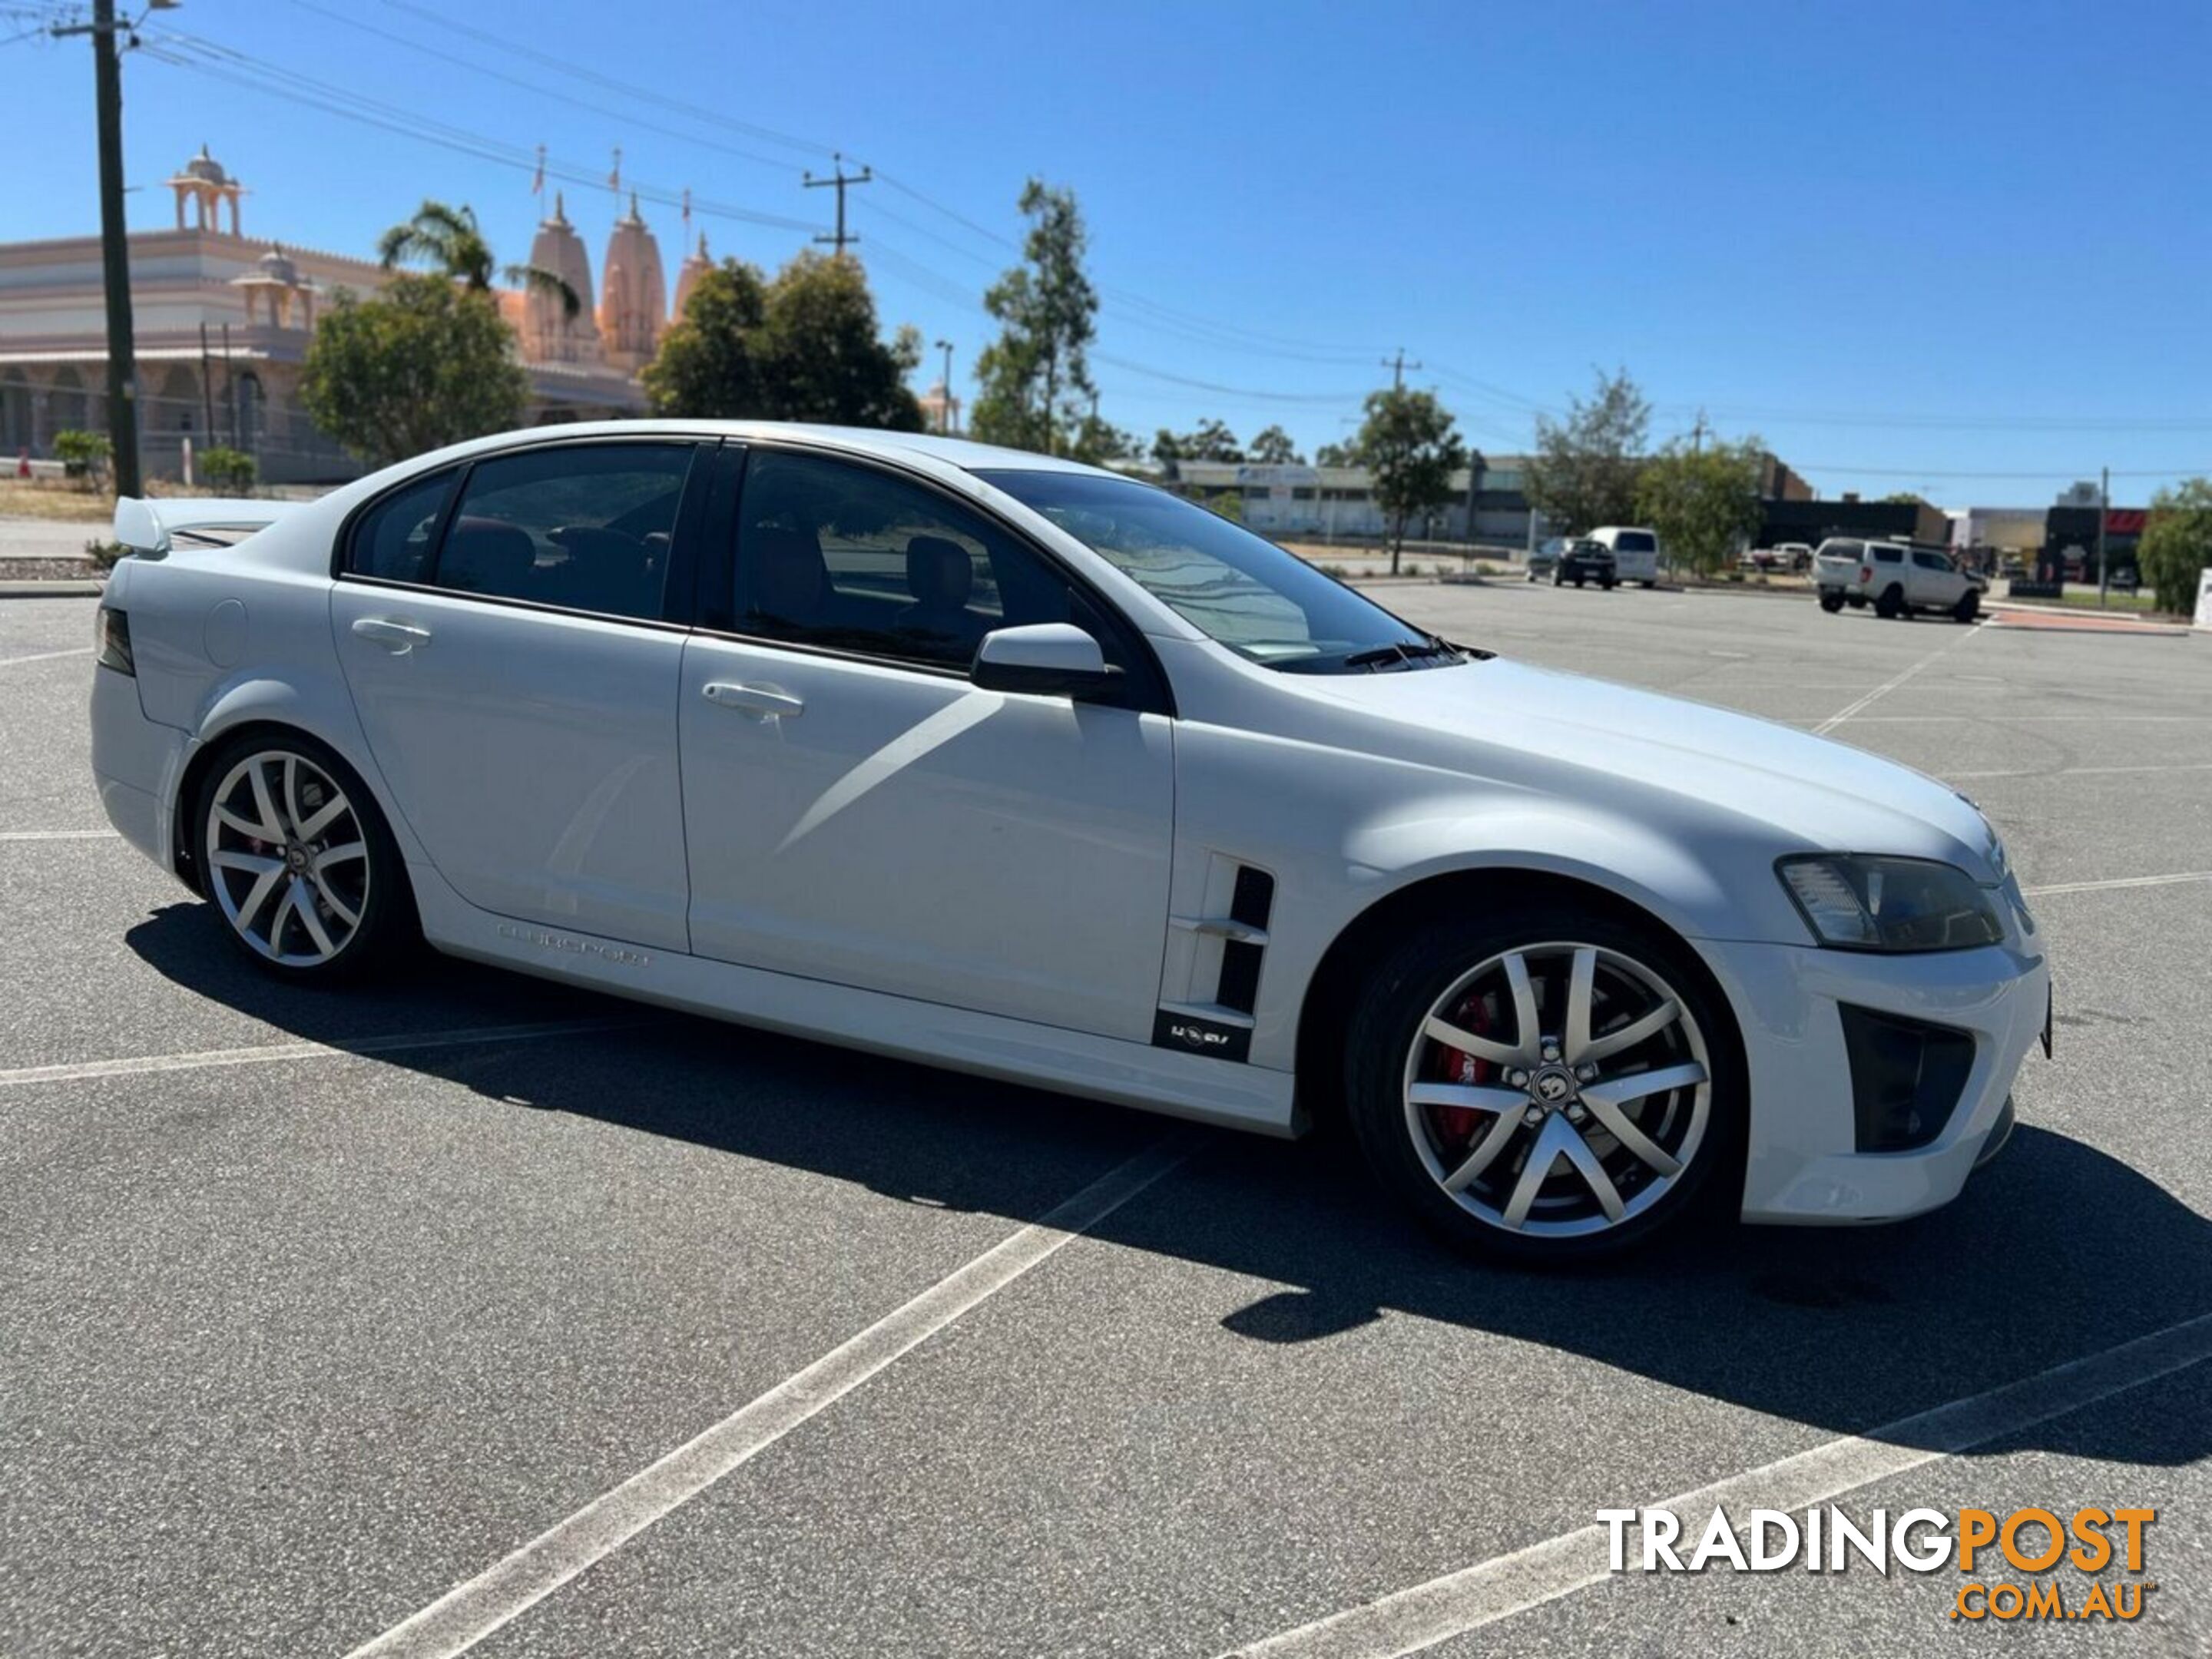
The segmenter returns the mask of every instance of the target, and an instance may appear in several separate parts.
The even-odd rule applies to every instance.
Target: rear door
[[[331,600],[335,641],[374,759],[398,807],[443,878],[468,902],[501,915],[664,949],[685,950],[688,889],[678,751],[677,700],[688,597],[684,554],[708,470],[692,441],[655,439],[544,444],[484,457],[383,497],[353,523]]]

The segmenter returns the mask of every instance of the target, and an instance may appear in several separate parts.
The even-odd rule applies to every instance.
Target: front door
[[[1073,619],[1102,635],[1111,660],[1141,650],[1041,554],[963,504],[907,476],[824,457],[756,448],[739,497],[736,563],[725,630],[696,634],[684,649],[679,708],[694,951],[723,960],[1088,1032],[1147,1042],[1159,993],[1172,835],[1172,722],[1133,694],[1123,707],[976,690],[965,676],[977,641],[992,627]]]
[[[550,445],[490,458],[396,492],[358,520],[332,599],[333,636],[371,751],[397,806],[444,879],[471,904],[500,915],[664,949],[685,950],[686,866],[678,753],[677,696],[684,632],[664,620],[663,597],[695,445],[668,441]]]

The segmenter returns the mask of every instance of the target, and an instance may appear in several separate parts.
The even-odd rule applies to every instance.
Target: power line
[[[533,47],[513,39],[462,22],[434,8],[404,0],[383,0],[387,6],[570,76],[641,100],[655,107],[679,112],[707,123],[818,157],[833,154],[830,145],[735,118],[722,111],[676,99],[665,88],[641,86]]]
[[[428,58],[605,118],[779,170],[787,169],[788,162],[738,145],[684,131],[644,117],[582,99],[573,94],[453,53],[307,0],[292,0],[301,9],[402,46]]]
[[[510,168],[534,173],[540,164],[535,152],[277,66],[217,43],[173,30],[143,38],[140,49],[156,59],[198,74]],[[710,216],[809,234],[819,228],[817,223],[693,196],[692,207]],[[543,163],[547,177],[593,189],[604,185],[605,174],[597,167],[555,158]],[[670,208],[682,204],[682,191],[640,182],[633,186],[641,198]]]

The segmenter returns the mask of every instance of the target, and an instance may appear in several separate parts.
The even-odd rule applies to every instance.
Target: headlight
[[[1825,945],[1870,951],[1911,952],[1972,948],[2000,942],[2004,933],[1989,894],[1960,869],[1934,860],[1858,854],[1820,854],[1778,860],[1778,872],[1817,939]]]

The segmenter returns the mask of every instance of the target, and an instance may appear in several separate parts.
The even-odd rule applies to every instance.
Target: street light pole
[[[940,434],[950,436],[952,429],[951,410],[952,400],[951,375],[953,345],[950,340],[940,338],[933,343],[944,353],[944,368],[941,386],[943,399],[940,409]]]
[[[118,27],[113,0],[94,0],[91,23],[52,27],[56,38],[88,33],[92,35],[94,58],[103,274],[106,331],[106,397],[116,490],[118,495],[143,495],[137,417],[135,347],[125,209],[119,55],[116,38]]]

